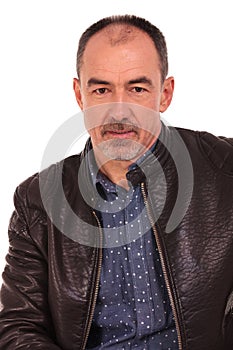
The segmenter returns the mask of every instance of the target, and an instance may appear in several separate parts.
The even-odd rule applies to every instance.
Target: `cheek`
[[[101,136],[101,132],[100,128],[92,128],[94,129],[89,129],[87,130],[92,140],[93,145],[94,144],[97,144],[100,140],[101,142],[102,137]]]
[[[139,138],[143,144],[147,144],[148,142],[150,143],[152,139],[157,138],[160,131],[161,124],[160,119],[160,114],[157,112],[153,111],[152,113],[148,112],[146,116],[145,114],[143,121],[141,121],[140,125],[140,129]]]
[[[141,130],[139,138],[142,140],[146,141],[151,138],[151,137],[153,133],[152,129],[151,131],[145,130]]]
[[[109,108],[110,108],[108,104],[90,105],[91,104],[86,105],[85,103],[84,114],[84,121],[86,129],[89,130],[93,129],[97,129],[97,133],[99,128],[100,130],[104,124],[109,112]]]
[[[160,106],[160,102],[161,96],[160,94],[156,94],[151,102],[151,108],[157,112],[159,112]]]

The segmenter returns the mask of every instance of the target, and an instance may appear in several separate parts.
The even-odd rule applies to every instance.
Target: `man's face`
[[[84,113],[86,126],[91,138],[94,149],[103,152],[109,159],[122,160],[135,160],[153,144],[159,135],[161,128],[159,113],[165,111],[171,102],[173,90],[173,78],[168,78],[162,86],[159,58],[153,42],[147,34],[135,28],[131,28],[132,32],[122,37],[123,30],[127,27],[118,26],[110,32],[103,30],[93,36],[89,41],[84,52],[82,65],[80,71],[80,80],[74,79],[74,88],[77,100]],[[117,37],[122,39],[117,41]]]

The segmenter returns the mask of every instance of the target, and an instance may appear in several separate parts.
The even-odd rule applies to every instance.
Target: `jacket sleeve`
[[[56,343],[52,320],[49,310],[48,295],[48,278],[47,267],[46,248],[42,248],[31,236],[30,231],[34,226],[38,227],[38,236],[42,236],[42,224],[40,224],[40,216],[36,209],[28,209],[25,205],[25,198],[22,198],[26,188],[19,187],[16,191],[15,196],[15,210],[10,221],[9,228],[9,251],[6,258],[6,264],[5,269],[2,275],[3,281],[1,292],[0,333],[0,350],[38,349],[49,350],[63,350]]]

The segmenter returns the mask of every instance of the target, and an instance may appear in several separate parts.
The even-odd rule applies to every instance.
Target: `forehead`
[[[126,44],[134,40],[142,35],[144,36],[148,36],[145,32],[131,25],[123,24],[113,24],[106,27],[97,33],[96,32],[96,37],[99,35],[103,41],[104,40],[110,45],[114,47],[115,46]]]
[[[89,40],[84,51],[81,70],[85,67],[92,67],[92,69],[102,67],[106,69],[110,68],[119,70],[117,67],[121,67],[127,69],[127,67],[134,64],[145,65],[145,62],[149,63],[148,60],[158,65],[159,59],[157,51],[154,42],[147,33],[137,28],[130,25],[124,25],[110,25],[93,35]]]

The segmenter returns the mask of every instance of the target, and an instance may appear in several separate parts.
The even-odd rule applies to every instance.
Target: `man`
[[[15,209],[9,227],[10,247],[1,290],[0,345],[2,350],[23,349],[157,349],[220,350],[233,348],[233,275],[231,269],[233,262],[233,139],[219,138],[207,133],[167,127],[160,119],[160,114],[168,108],[173,96],[174,79],[167,76],[168,69],[166,44],[162,33],[146,20],[132,16],[117,16],[103,19],[87,29],[80,40],[77,58],[78,79],[74,79],[74,89],[77,102],[84,113],[85,123],[90,136],[84,151],[80,155],[71,157],[31,177],[18,187],[15,194]]]

